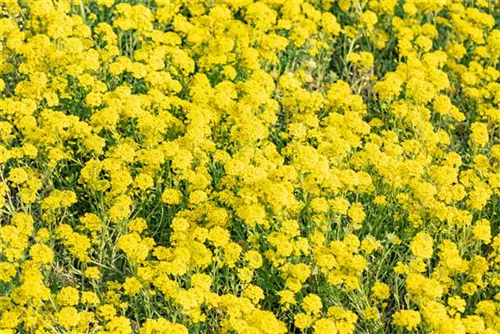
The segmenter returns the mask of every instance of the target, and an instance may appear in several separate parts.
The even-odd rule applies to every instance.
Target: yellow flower
[[[370,68],[373,64],[374,60],[373,54],[369,52],[363,51],[358,53],[354,52],[350,53],[347,57],[347,60],[351,62],[355,65],[360,67],[366,69]]]
[[[411,310],[402,310],[393,314],[393,324],[398,325],[396,326],[404,327],[408,330],[410,331],[417,328],[421,321],[421,317],[419,312]]]
[[[101,274],[99,268],[95,267],[90,267],[86,269],[84,273],[86,277],[90,279],[97,280],[100,278]]]
[[[413,239],[410,244],[410,248],[414,256],[416,256],[425,259],[430,259],[433,254],[433,239],[428,233],[424,232],[419,232]]]
[[[431,278],[427,278],[420,274],[416,273],[410,273],[407,278],[406,283],[407,290],[410,295],[417,300],[433,300],[442,297],[444,292],[443,287],[440,282],[435,279]]]
[[[12,182],[14,186],[17,186],[22,184],[28,180],[28,175],[26,171],[22,168],[13,168],[9,173],[8,180]]]
[[[323,305],[321,300],[320,297],[314,294],[309,294],[302,300],[301,305],[305,312],[308,314],[318,315],[321,311]]]
[[[378,21],[377,15],[373,12],[369,10],[365,12],[360,16],[360,23],[371,29],[373,28],[373,27]]]
[[[279,291],[278,294],[280,297],[280,304],[284,305],[285,309],[287,309],[291,306],[289,305],[294,305],[296,304],[295,295],[292,291],[288,290],[281,290],[283,291]]]
[[[252,284],[245,288],[243,295],[251,300],[253,304],[256,304],[265,297],[262,289],[259,287]]]
[[[15,310],[11,310],[13,311],[8,311],[2,312],[2,317],[0,320],[0,326],[2,327],[2,331],[3,333],[5,327],[5,329],[6,333],[11,334],[15,334],[14,329],[19,325],[21,318],[21,313]],[[8,330],[11,328],[13,330]]]
[[[478,290],[477,285],[471,282],[469,282],[464,284],[463,284],[461,288],[461,291],[467,295],[471,296],[475,294],[477,291]]]
[[[140,292],[142,288],[142,284],[134,277],[127,277],[123,286],[124,291],[127,295],[131,296],[135,295]]]
[[[99,306],[97,310],[97,314],[105,319],[109,319],[113,318],[116,314],[117,311],[116,311],[115,307],[109,304],[106,304]]]
[[[91,305],[95,306],[99,304],[100,302],[100,301],[96,293],[89,291],[83,291],[81,294],[81,300],[82,304],[87,305]]]
[[[0,262],[0,280],[6,283],[10,282],[12,278],[16,275],[16,268],[14,264],[7,262]]]
[[[489,141],[489,135],[488,131],[487,124],[478,122],[476,122],[471,125],[471,138],[475,144],[476,144],[481,147],[487,145]]]
[[[453,297],[448,298],[448,305],[453,308],[457,311],[461,313],[465,311],[466,304],[467,304],[465,300],[457,296],[453,296]]]
[[[212,284],[212,280],[209,276],[205,274],[201,274],[197,273],[198,274],[194,274],[191,278],[191,283],[193,287],[203,289],[201,290],[209,291]]]
[[[56,313],[56,317],[59,323],[64,326],[67,327],[73,327],[77,325],[80,320],[80,315],[77,310],[73,307],[65,307],[60,310],[60,311]]]
[[[485,325],[483,320],[480,316],[474,315],[470,315],[463,318],[462,317],[462,322],[465,328],[466,332],[471,333],[479,333],[485,330]]]
[[[337,328],[334,321],[330,319],[323,319],[325,318],[317,320],[314,324],[314,334],[331,333],[337,333]]]
[[[377,205],[381,205],[380,206],[387,204],[387,201],[385,196],[379,195],[380,196],[376,196],[373,200],[373,203]]]
[[[491,233],[490,222],[486,219],[482,219],[478,221],[477,220],[475,227],[474,227],[472,232],[473,232],[474,239],[482,241],[488,245],[491,241]]]
[[[229,242],[224,248],[224,263],[230,268],[234,268],[236,264],[236,263],[239,259],[242,251],[242,247],[238,245],[239,244],[233,242]]]
[[[173,189],[167,189],[169,188],[165,189],[162,195],[162,200],[165,204],[172,205],[177,205],[181,203],[182,198],[182,194],[179,190]]]
[[[57,299],[58,303],[64,306],[74,306],[78,304],[79,300],[79,291],[76,289],[72,287],[63,287],[59,292],[57,296]]]
[[[154,182],[153,178],[149,175],[144,173],[140,173],[142,174],[137,175],[134,180],[134,186],[138,188],[143,191],[145,191],[149,188],[153,187],[154,186]]]
[[[129,234],[123,235],[118,239],[117,245],[119,249],[123,250],[130,259],[135,262],[143,262],[147,257],[150,251],[153,247],[155,243],[152,238],[144,238],[143,240],[137,232],[134,232]]]
[[[249,250],[251,251],[246,252],[244,258],[248,263],[248,267],[252,269],[257,269],[261,267],[263,262],[260,253],[254,250]]]
[[[361,203],[353,203],[349,209],[348,212],[348,216],[353,220],[354,226],[357,229],[361,228],[361,224],[364,220],[366,216],[363,207]]]
[[[206,191],[198,190],[193,192],[189,195],[189,204],[192,205],[198,205],[207,200],[208,199]]]
[[[100,231],[102,226],[102,222],[100,218],[95,214],[90,213],[86,213],[83,217],[80,217],[80,221],[85,227],[87,229],[90,231]]]
[[[308,328],[311,327],[314,321],[314,317],[310,315],[307,315],[303,313],[299,313],[295,315],[294,319],[294,323],[296,327],[303,330]]]
[[[409,16],[411,16],[415,15],[418,11],[417,7],[413,4],[415,3],[408,2],[404,4],[403,7],[404,12]]]
[[[252,281],[254,275],[254,271],[251,270],[246,268],[241,268],[243,269],[238,269],[238,276],[243,282],[248,283]]]
[[[47,246],[46,245],[37,243],[38,244],[33,245],[30,250],[29,253],[35,263],[44,264],[51,264],[54,258],[54,254],[52,250]]]
[[[372,297],[382,300],[388,299],[390,295],[390,291],[389,286],[384,283],[378,282],[376,282],[372,288]]]
[[[208,239],[217,247],[223,247],[229,243],[230,237],[229,231],[221,227],[217,226],[216,226],[209,231]]]
[[[114,317],[106,324],[105,328],[109,333],[124,334],[128,334],[132,333],[132,330],[130,320],[122,316],[118,317]]]
[[[380,315],[378,309],[374,307],[366,307],[363,311],[363,317],[366,319],[370,320],[374,320],[379,319]]]
[[[366,254],[370,254],[374,252],[374,251],[378,251],[382,250],[382,246],[380,242],[373,237],[371,236],[367,236],[361,243],[360,249],[366,252]]]
[[[130,214],[131,208],[130,208],[133,203],[132,199],[129,196],[125,195],[120,195],[115,201],[113,205],[109,210],[109,215],[112,222],[117,222],[124,219]]]
[[[147,227],[147,223],[145,219],[141,218],[137,218],[132,220],[128,223],[128,227],[130,231],[140,233],[146,229]]]

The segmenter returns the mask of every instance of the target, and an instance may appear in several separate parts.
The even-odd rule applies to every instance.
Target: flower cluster
[[[88,0],[76,1],[0,0],[0,333],[236,333],[240,334],[329,333],[500,333],[500,1],[457,1],[384,0],[142,1]]]

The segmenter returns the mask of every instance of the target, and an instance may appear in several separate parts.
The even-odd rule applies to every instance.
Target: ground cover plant
[[[0,333],[240,333],[247,334],[316,333],[500,333],[500,3],[496,1],[381,1],[228,1],[0,0]]]

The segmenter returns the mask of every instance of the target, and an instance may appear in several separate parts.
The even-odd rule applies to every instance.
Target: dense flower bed
[[[392,1],[228,1],[0,0],[0,333],[318,333],[500,333],[500,29],[499,1]]]

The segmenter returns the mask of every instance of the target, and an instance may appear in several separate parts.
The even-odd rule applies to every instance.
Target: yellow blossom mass
[[[0,333],[140,333],[322,334],[377,333],[500,334],[500,0],[290,0],[201,1],[181,0],[0,0]]]

